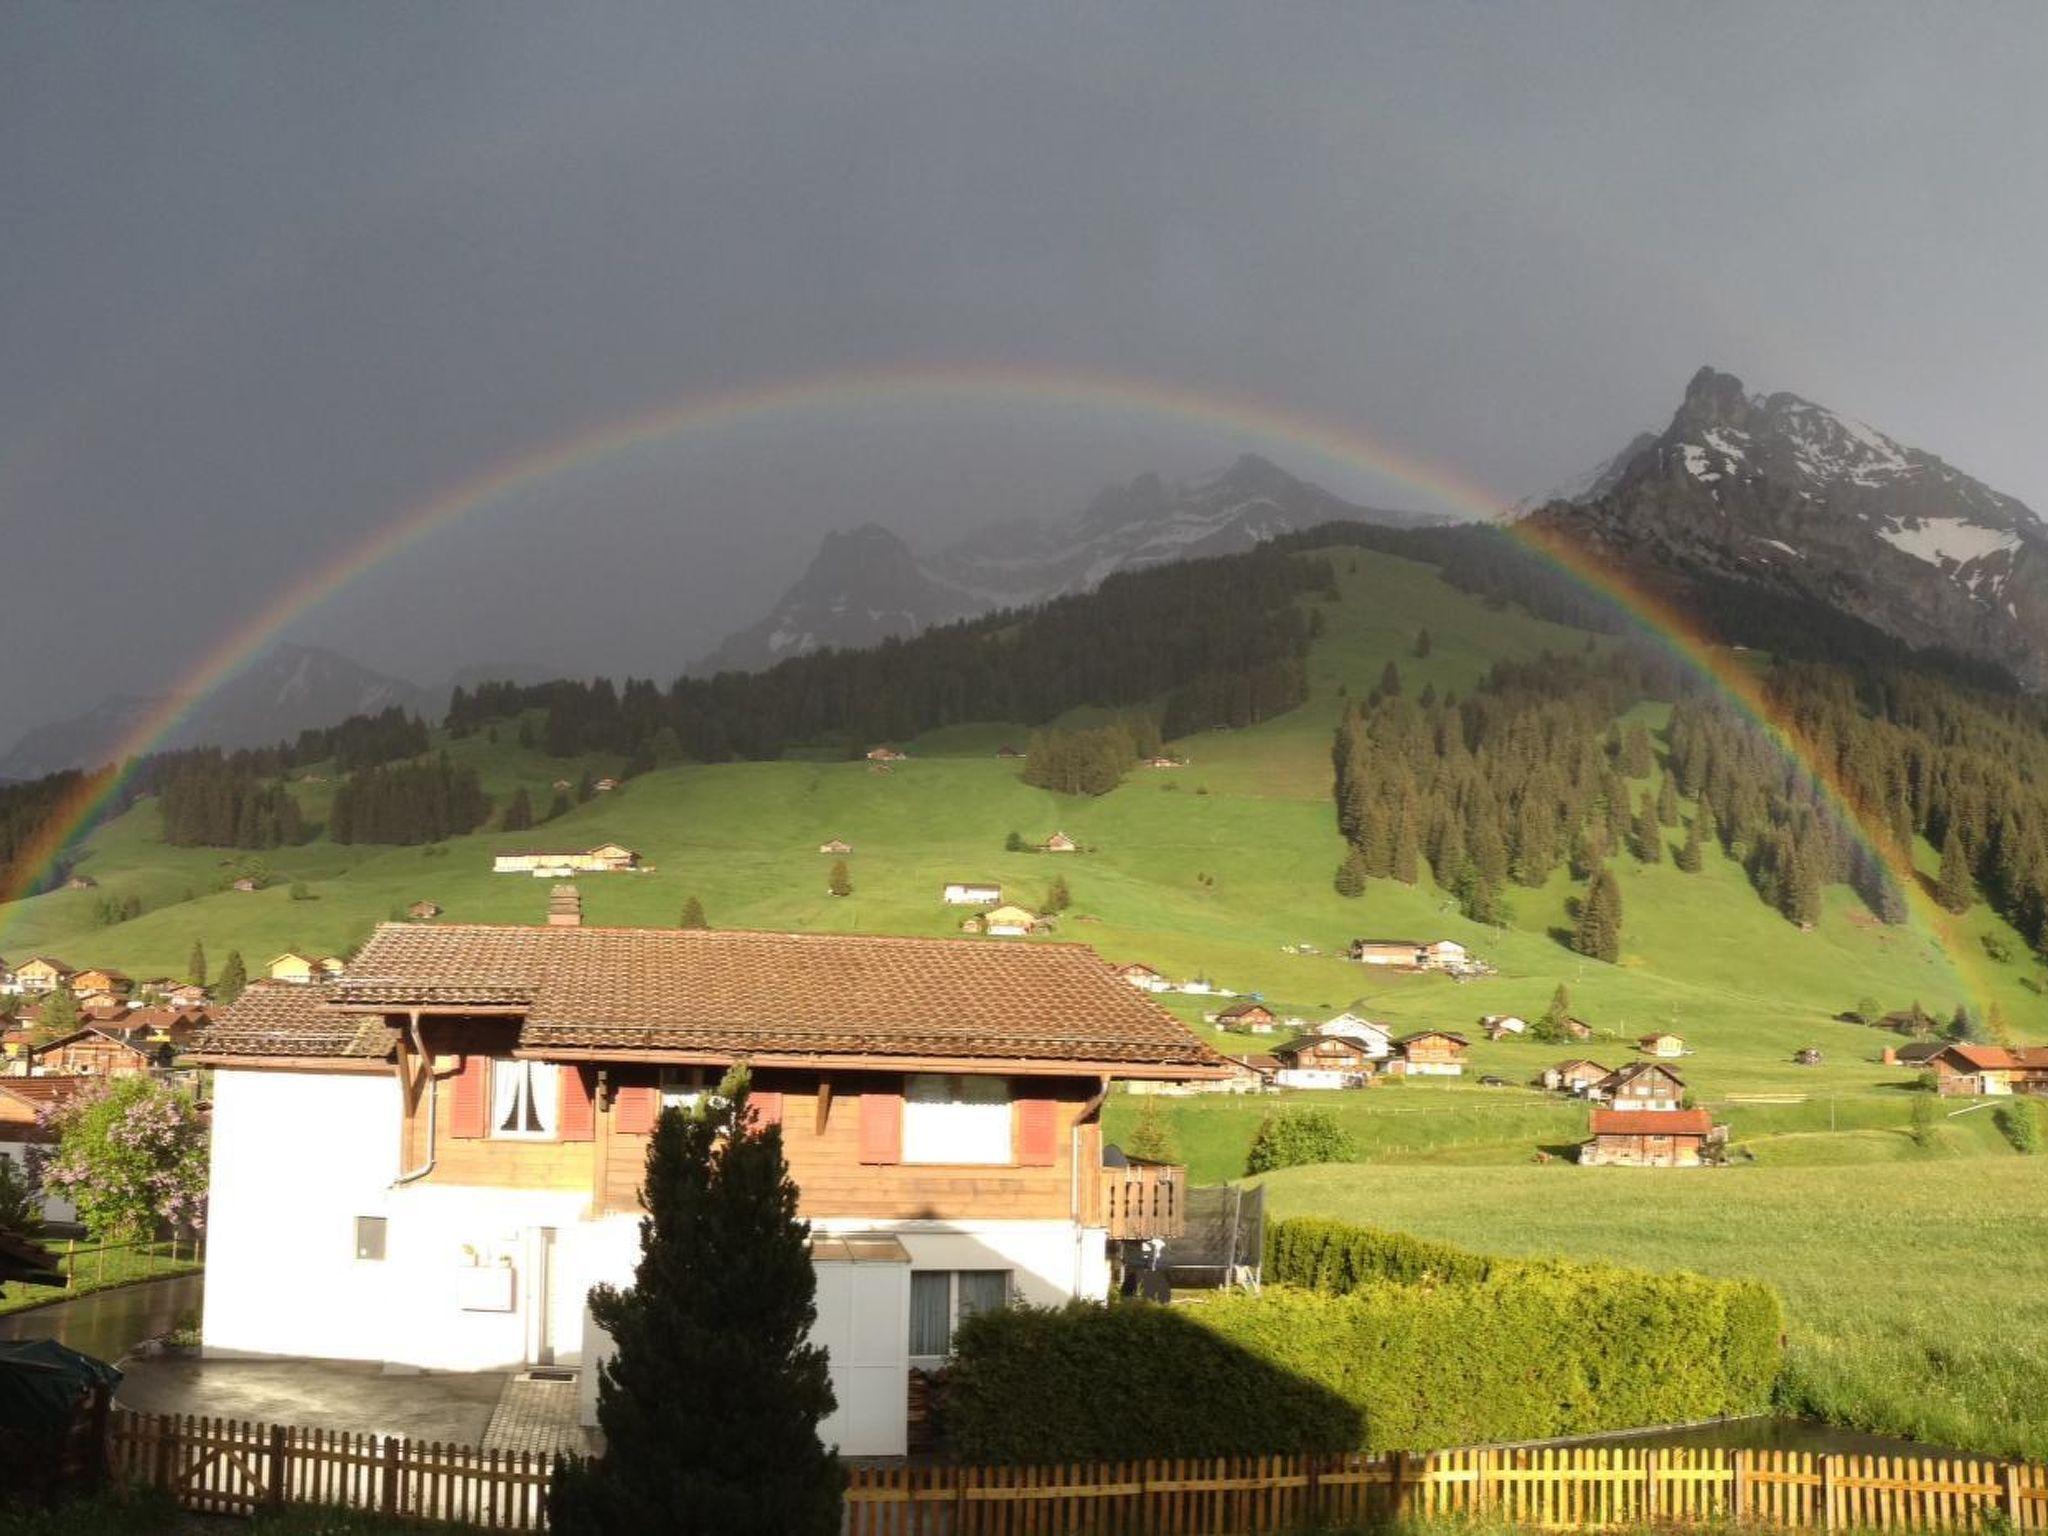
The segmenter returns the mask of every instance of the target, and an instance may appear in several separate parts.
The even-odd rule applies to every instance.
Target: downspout
[[[432,1059],[425,1051],[420,1030],[420,1010],[416,1008],[410,1011],[408,1034],[412,1046],[419,1059],[426,1086],[427,1113],[425,1162],[416,1169],[401,1172],[393,1182],[393,1188],[412,1183],[432,1173],[437,1161],[437,1095]]]
[[[1073,1272],[1069,1295],[1080,1297],[1084,1275],[1085,1229],[1081,1226],[1082,1204],[1081,1198],[1080,1129],[1092,1117],[1098,1115],[1111,1087],[1111,1079],[1105,1075],[1099,1081],[1099,1088],[1084,1104],[1082,1113],[1076,1118],[1070,1133],[1070,1211],[1074,1226]]]

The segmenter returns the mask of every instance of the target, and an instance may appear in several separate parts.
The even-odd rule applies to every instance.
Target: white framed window
[[[902,1159],[904,1163],[1006,1165],[1013,1163],[1011,1089],[1008,1078],[966,1074],[911,1074],[906,1079],[903,1116]]]
[[[557,1136],[560,1069],[555,1064],[494,1058],[490,1068],[491,1104],[490,1135],[493,1139],[548,1140]]]
[[[944,1271],[919,1269],[911,1274],[909,1354],[913,1359],[942,1360],[951,1353],[954,1330],[962,1320],[979,1312],[1006,1306],[1011,1298],[1011,1270]]]
[[[706,1102],[717,1102],[719,1097],[715,1091],[723,1080],[723,1071],[701,1066],[662,1068],[659,1079],[660,1109],[675,1108],[686,1112],[693,1111]]]

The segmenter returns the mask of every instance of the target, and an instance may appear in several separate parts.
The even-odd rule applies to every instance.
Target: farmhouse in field
[[[1674,1110],[1681,1107],[1686,1088],[1683,1080],[1669,1068],[1653,1062],[1638,1062],[1624,1066],[1593,1085],[1588,1096],[1620,1108]]]
[[[493,872],[529,875],[538,878],[558,878],[581,873],[637,872],[644,868],[639,852],[615,843],[608,843],[584,851],[529,849],[500,853],[494,856]]]
[[[1578,1161],[1586,1166],[1695,1167],[1707,1161],[1707,1148],[1725,1136],[1725,1128],[1715,1127],[1711,1113],[1705,1110],[1655,1110],[1595,1108],[1591,1114],[1591,1137],[1580,1145]]]
[[[1940,1041],[1920,1041],[1897,1047],[1885,1047],[1881,1057],[1882,1064],[1920,1069],[1931,1069],[1936,1058],[1949,1048],[1948,1043]]]
[[[948,883],[943,887],[942,899],[946,905],[988,905],[1002,902],[1001,885],[990,882],[973,882],[961,881]]]
[[[1026,755],[1024,751],[1013,744],[1007,743],[997,749],[996,758],[1003,760],[1012,760],[1023,759]]]
[[[1277,1087],[1296,1089],[1338,1089],[1366,1086],[1375,1071],[1373,1060],[1358,1041],[1342,1036],[1315,1034],[1301,1037],[1276,1047],[1272,1053],[1278,1064],[1273,1080]]]
[[[420,900],[410,904],[406,910],[409,918],[416,921],[430,920],[439,917],[444,910],[441,905],[430,900]]]
[[[1154,968],[1141,962],[1131,962],[1114,968],[1114,973],[1128,984],[1142,991],[1153,993],[1160,993],[1172,990],[1172,985],[1166,977]]]
[[[1349,946],[1349,958],[1355,962],[1391,969],[1420,971],[1427,970],[1457,971],[1468,966],[1469,958],[1466,948],[1455,941],[1441,940],[1426,943],[1411,940],[1354,939]]]
[[[638,1259],[644,1155],[660,1108],[696,1102],[737,1060],[751,1063],[754,1114],[780,1129],[818,1280],[814,1341],[828,1349],[837,1408],[820,1433],[848,1456],[905,1453],[911,1373],[944,1365],[957,1321],[990,1306],[1107,1298],[1111,1242],[1180,1235],[1184,1169],[1105,1167],[1098,1112],[1110,1083],[1227,1080],[1237,1071],[1080,945],[988,946],[954,940],[667,929],[384,924],[340,980],[324,987],[255,983],[204,1035],[197,1060],[213,1070],[213,1143],[203,1335],[208,1356],[350,1359],[432,1371],[576,1370],[586,1423],[594,1417],[596,1365],[610,1353],[584,1302],[593,1284],[630,1285]]]
[[[2048,1094],[2048,1046],[2011,1047],[1960,1043],[1947,1046],[1931,1059],[1938,1092],[1945,1096],[2003,1096],[2015,1094]]]
[[[1014,904],[1006,904],[967,918],[962,925],[962,931],[993,936],[1025,936],[1037,930],[1042,922],[1036,915]]]
[[[818,846],[818,853],[822,855],[841,855],[850,854],[853,850],[851,844],[842,839],[836,837],[827,840]]]
[[[1483,1016],[1480,1023],[1489,1040],[1497,1041],[1524,1035],[1528,1027],[1527,1021],[1518,1016],[1497,1014]]]
[[[1040,851],[1048,853],[1070,853],[1078,851],[1079,847],[1078,843],[1062,831],[1056,831],[1040,845]]]
[[[1402,1036],[1395,1043],[1400,1053],[1401,1071],[1410,1076],[1462,1076],[1469,1042],[1463,1035],[1448,1031],[1426,1029]]]
[[[1214,1022],[1221,1028],[1256,1034],[1271,1033],[1277,1028],[1278,1019],[1271,1009],[1259,1002],[1247,1000],[1235,1003],[1221,1010],[1214,1016]]]
[[[1660,1032],[1638,1037],[1638,1048],[1647,1055],[1662,1058],[1677,1058],[1688,1054],[1684,1039],[1675,1033]]]
[[[230,884],[230,890],[240,893],[254,893],[262,888],[256,878],[249,876],[241,876],[233,880]]]
[[[883,744],[870,748],[865,755],[868,761],[875,763],[893,763],[906,760],[907,754],[891,745]]]
[[[1563,1061],[1545,1069],[1540,1079],[1541,1087],[1551,1091],[1564,1092],[1579,1096],[1590,1096],[1592,1089],[1610,1076],[1610,1069],[1597,1062],[1582,1058]]]
[[[1380,1062],[1393,1054],[1393,1038],[1389,1029],[1379,1023],[1345,1011],[1318,1025],[1315,1033],[1351,1040],[1359,1044],[1369,1059]]]
[[[597,778],[593,786],[595,793],[610,793],[620,788],[620,780],[610,776]]]

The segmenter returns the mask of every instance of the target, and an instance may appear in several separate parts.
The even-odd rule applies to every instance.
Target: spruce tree
[[[1402,694],[1402,680],[1397,665],[1392,659],[1384,665],[1376,691],[1382,698],[1396,698]]]
[[[1974,898],[1968,857],[1958,827],[1951,823],[1943,844],[1936,888],[1937,899],[1942,907],[1952,913],[1960,914],[1969,910]]]
[[[218,983],[214,989],[215,998],[223,1005],[232,1004],[247,987],[246,968],[238,950],[231,950],[222,969]]]
[[[1674,856],[1674,864],[1680,870],[1687,873],[1699,873],[1703,866],[1703,844],[1701,818],[1696,815],[1689,823],[1686,839]]]
[[[529,830],[533,824],[533,814],[531,802],[527,789],[522,785],[515,790],[503,816],[502,829],[509,832]]]
[[[1362,896],[1367,888],[1368,876],[1364,860],[1361,854],[1354,848],[1338,866],[1333,882],[1336,893],[1342,897],[1355,898]]]
[[[547,820],[552,821],[566,814],[572,807],[566,791],[556,790],[553,795],[546,816]]]
[[[1423,627],[1419,630],[1414,643],[1414,655],[1419,659],[1428,657],[1433,647],[1432,639],[1427,628]]]
[[[828,882],[828,893],[836,898],[851,895],[853,887],[848,866],[844,860],[837,860],[831,867]]]
[[[1680,817],[1677,793],[1670,774],[1666,773],[1660,781],[1656,804],[1656,813],[1659,823],[1666,827],[1676,827],[1679,823]]]
[[[615,1346],[612,1357],[597,1367],[597,1414],[607,1453],[593,1462],[562,1462],[550,1496],[550,1527],[564,1536],[656,1531],[702,1536],[838,1536],[845,1476],[836,1455],[821,1445],[817,1426],[836,1407],[826,1351],[808,1340],[816,1315],[816,1280],[808,1249],[810,1226],[797,1217],[798,1192],[785,1163],[780,1126],[753,1124],[747,1074],[737,1068],[696,1110],[663,1109],[649,1143],[642,1193],[641,1254],[631,1290],[599,1285],[589,1295],[590,1314]]]
[[[1149,1163],[1178,1164],[1181,1160],[1179,1144],[1171,1123],[1167,1118],[1156,1095],[1147,1095],[1143,1098],[1133,1129],[1123,1140],[1122,1150],[1130,1157]]]
[[[206,985],[207,973],[206,957],[202,941],[195,939],[188,960],[188,980],[191,984],[202,988]]]
[[[1535,1027],[1539,1039],[1553,1043],[1559,1043],[1570,1039],[1571,1000],[1568,987],[1561,981],[1555,989],[1546,1011]]]
[[[679,920],[678,927],[688,930],[705,930],[710,928],[702,902],[698,896],[692,894],[685,902]]]
[[[1663,856],[1662,833],[1652,796],[1645,791],[1635,821],[1632,840],[1637,857],[1644,863],[1652,864],[1661,862]]]
[[[1572,946],[1577,952],[1608,963],[1617,962],[1620,954],[1621,902],[1619,888],[1610,870],[1602,868],[1594,876],[1580,905]]]

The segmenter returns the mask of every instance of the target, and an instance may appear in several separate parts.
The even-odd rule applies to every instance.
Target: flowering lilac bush
[[[41,1154],[36,1172],[45,1188],[73,1202],[81,1220],[100,1237],[118,1240],[147,1239],[163,1224],[192,1230],[203,1226],[208,1173],[208,1132],[191,1094],[148,1077],[132,1076],[97,1084],[39,1115],[39,1122],[55,1133],[54,1151]]]

